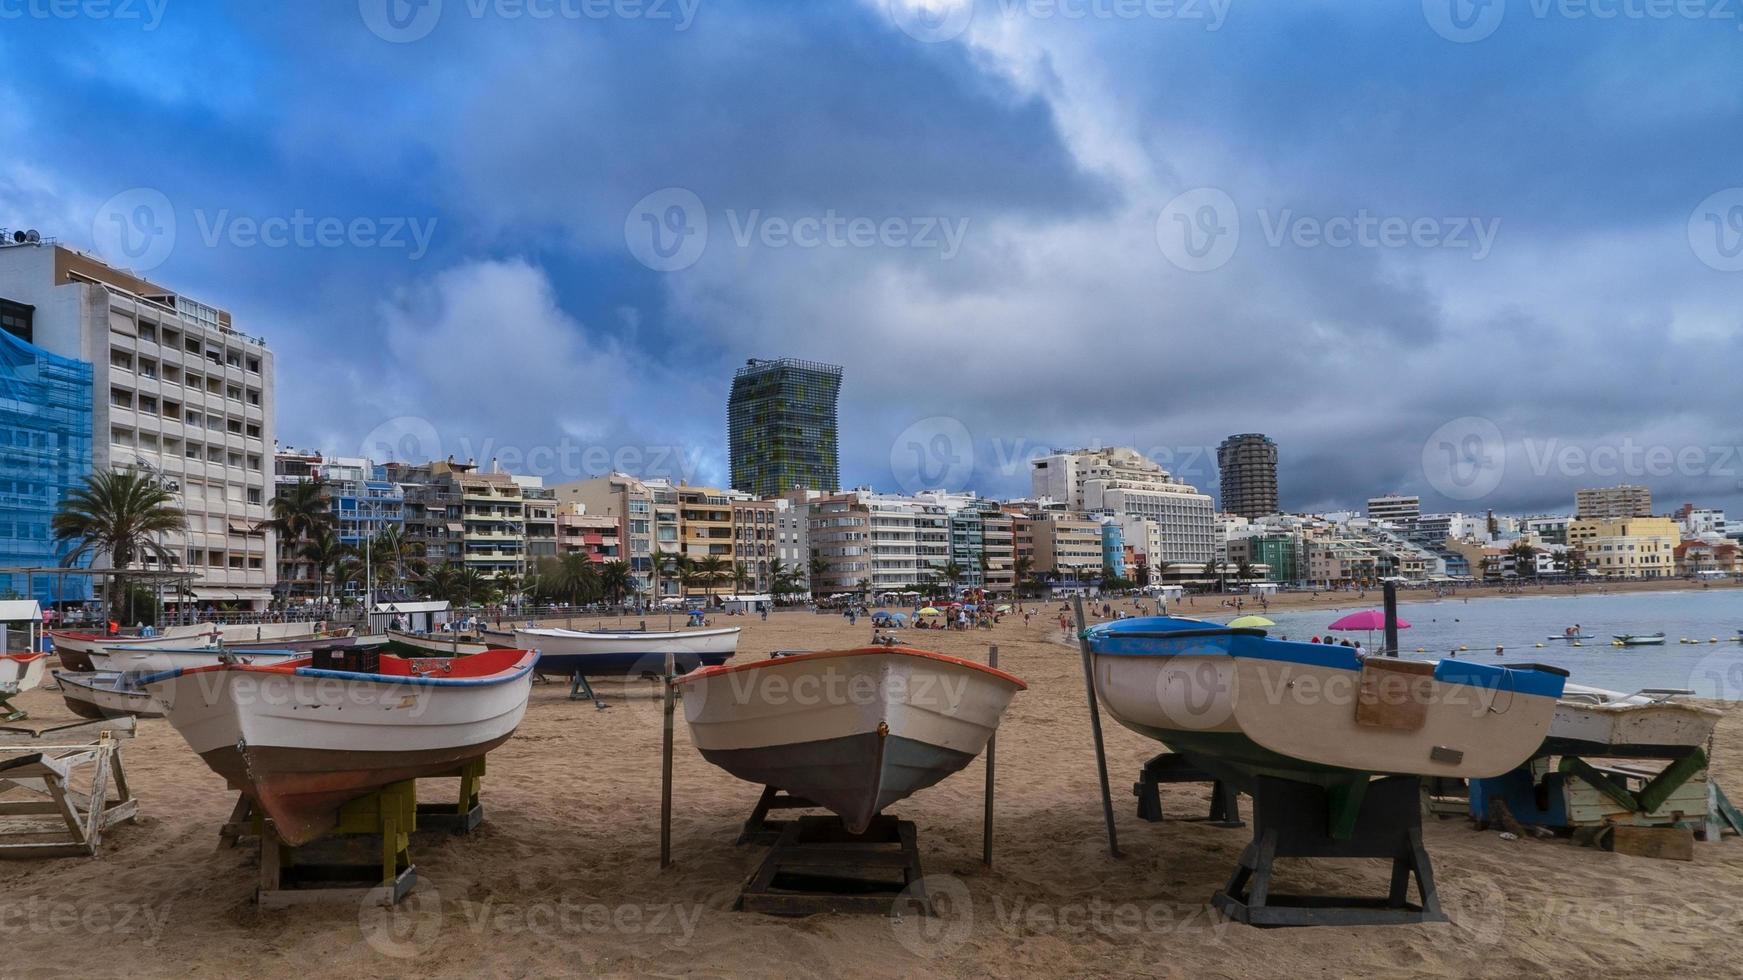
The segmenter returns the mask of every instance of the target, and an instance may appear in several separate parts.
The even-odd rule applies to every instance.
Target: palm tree
[[[476,568],[462,565],[456,574],[454,581],[455,594],[451,599],[462,605],[480,605],[488,602],[495,592],[495,585]]]
[[[662,577],[678,580],[681,584],[685,583],[689,565],[688,557],[680,553],[655,550],[652,554],[651,561],[653,572],[652,581],[656,600],[660,598],[659,587]]]
[[[1236,577],[1243,584],[1251,581],[1254,576],[1254,569],[1251,563],[1244,559],[1237,564],[1236,571]]]
[[[317,593],[320,598],[328,598],[327,586],[329,569],[335,568],[340,561],[353,553],[351,548],[343,543],[330,526],[321,525],[314,528],[308,537],[302,542],[298,554],[313,565],[317,579]]]
[[[284,554],[300,555],[304,546],[319,528],[333,529],[338,525],[319,481],[301,480],[278,489],[269,504],[270,518],[261,525],[263,529],[275,532],[281,539],[280,552]]]
[[[1015,585],[1019,590],[1030,577],[1033,569],[1033,559],[1029,556],[1023,556],[1015,559],[1013,567]]]
[[[951,597],[955,596],[959,582],[966,573],[966,568],[954,561],[949,561],[938,570],[938,574],[949,584]]]
[[[340,559],[333,569],[332,582],[334,594],[342,601],[348,586],[363,579],[365,571],[363,564],[352,558]]]
[[[59,504],[50,524],[57,544],[70,546],[61,560],[69,568],[85,558],[106,555],[117,574],[109,586],[129,601],[123,618],[132,618],[131,596],[123,572],[141,558],[154,557],[161,566],[179,565],[178,556],[161,542],[162,534],[186,529],[185,515],[175,504],[173,495],[149,475],[128,469],[91,474]],[[105,602],[108,609],[114,610],[114,592]]]
[[[1525,574],[1520,570],[1528,568],[1530,576],[1535,577],[1536,573],[1536,557],[1538,550],[1535,546],[1524,540],[1519,540],[1512,545],[1509,550],[1510,555],[1514,558],[1516,573]]]
[[[746,562],[737,562],[731,572],[735,592],[741,594],[747,591],[752,580],[752,576]]]
[[[596,597],[599,593],[601,577],[589,556],[581,552],[569,552],[558,557],[555,573],[554,591],[559,595],[564,596],[571,605],[579,605]]]
[[[818,554],[814,554],[809,558],[807,567],[808,575],[807,582],[813,594],[813,599],[817,598],[819,580],[829,571],[829,562]]]
[[[1204,564],[1204,575],[1208,578],[1214,578],[1218,579],[1218,591],[1221,592],[1221,586],[1220,577],[1222,573],[1221,568],[1221,563],[1217,558],[1213,557]]]
[[[599,583],[604,593],[614,603],[621,603],[624,596],[633,589],[633,580],[628,562],[620,560],[613,560],[602,565],[599,570]]]
[[[694,562],[693,569],[697,580],[704,588],[710,600],[714,597],[714,590],[717,585],[729,579],[732,573],[725,559],[720,555],[709,554]]]
[[[370,560],[374,568],[375,577],[379,580],[385,576],[389,582],[397,586],[406,562],[406,543],[401,525],[393,524],[384,528],[375,536],[370,545]]]

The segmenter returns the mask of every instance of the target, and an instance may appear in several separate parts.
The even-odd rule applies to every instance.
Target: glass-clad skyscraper
[[[51,522],[59,503],[91,472],[93,372],[89,363],[48,353],[21,338],[15,322],[0,331],[0,568],[47,568],[59,565],[67,549],[54,541]],[[82,576],[57,581],[51,576],[0,576],[0,591],[43,602],[88,600],[91,596],[90,580]]]
[[[734,376],[728,407],[729,443],[732,489],[773,498],[797,487],[831,493],[839,491],[839,460],[837,403],[843,371],[842,367],[783,357],[775,360],[750,359]]]

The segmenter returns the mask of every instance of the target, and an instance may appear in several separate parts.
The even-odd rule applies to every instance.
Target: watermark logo
[[[698,196],[687,188],[669,187],[648,194],[631,208],[624,225],[625,240],[632,255],[649,269],[660,272],[674,272],[690,267],[700,259],[707,245],[709,229],[707,212]]]
[[[442,902],[439,891],[430,879],[420,874],[415,888],[398,903],[385,906],[366,898],[358,908],[358,926],[367,945],[381,955],[395,959],[412,959],[431,950],[444,930]]]
[[[1232,259],[1240,243],[1241,231],[1240,215],[1234,201],[1226,192],[1214,187],[1201,187],[1184,192],[1168,202],[1158,216],[1155,229],[1156,240],[1164,256],[1176,267],[1188,272],[1206,272],[1220,268]]]
[[[391,43],[401,44],[414,42],[425,38],[434,30],[442,15],[443,0],[359,0],[359,8],[362,19],[371,32]]]
[[[169,0],[0,0],[0,22],[27,18],[42,20],[84,20],[118,22],[139,22],[143,32],[155,31],[161,24]]]
[[[1479,499],[1495,491],[1502,481],[1506,464],[1505,442],[1497,425],[1486,417],[1466,416],[1449,421],[1435,430],[1424,443],[1421,456],[1422,468],[1428,483],[1441,494],[1451,500],[1467,501]]]
[[[235,248],[370,248],[405,251],[409,260],[418,261],[427,254],[438,223],[438,218],[421,219],[415,216],[349,217],[312,215],[299,208],[286,215],[258,216],[232,213],[227,207],[212,212],[196,208],[194,218],[202,244],[211,249],[223,244]]]
[[[167,196],[155,188],[134,188],[114,195],[99,207],[93,220],[92,239],[98,254],[109,264],[142,273],[156,268],[169,258],[175,246],[177,231],[176,213]]]
[[[1456,43],[1473,43],[1487,38],[1498,29],[1506,13],[1506,0],[1422,0],[1423,14],[1430,27],[1443,38]]]
[[[1158,672],[1155,682],[1155,693],[1162,716],[1172,725],[1188,731],[1208,731],[1222,726],[1232,718],[1234,705],[1234,677],[1232,660],[1216,648],[1207,647],[1202,651],[1203,659],[1194,658],[1191,650],[1180,651],[1171,660],[1174,668]]]
[[[974,910],[972,896],[967,884],[953,875],[925,875],[905,888],[893,901],[890,916],[891,927],[899,944],[912,954],[927,958],[944,957],[962,947],[973,936]],[[928,917],[925,907],[929,899],[933,914]]]
[[[1731,187],[1712,194],[1691,212],[1687,228],[1688,241],[1695,256],[1708,267],[1723,272],[1743,271],[1743,187]]]
[[[416,464],[442,458],[441,438],[435,426],[428,419],[412,416],[400,416],[379,424],[365,436],[359,447],[359,455],[376,463],[394,462],[408,464]]]
[[[1688,678],[1688,688],[1698,697],[1726,701],[1743,701],[1743,651],[1733,641],[1735,637],[1720,636],[1717,648],[1694,665]]]
[[[910,494],[924,490],[958,488],[965,485],[974,472],[975,456],[972,434],[962,420],[948,416],[933,416],[916,421],[903,430],[892,443],[890,454],[891,473],[897,485]]]
[[[891,20],[905,34],[923,43],[939,43],[957,38],[967,30],[973,20],[975,0],[885,0],[886,11]]]

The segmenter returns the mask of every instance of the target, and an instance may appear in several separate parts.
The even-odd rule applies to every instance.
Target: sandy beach
[[[584,972],[610,975],[977,976],[1029,975],[1211,977],[1733,975],[1740,914],[1730,899],[1743,885],[1743,840],[1697,844],[1693,864],[1614,855],[1557,841],[1507,841],[1462,819],[1430,820],[1425,831],[1451,924],[1366,929],[1258,930],[1225,922],[1207,907],[1251,833],[1171,819],[1157,825],[1136,819],[1129,785],[1158,746],[1111,724],[1106,732],[1123,860],[1107,855],[1078,656],[1045,612],[1026,626],[1015,616],[989,632],[909,634],[909,643],[978,660],[997,642],[1002,666],[1028,680],[1000,729],[995,867],[980,866],[982,763],[898,805],[896,813],[917,823],[925,870],[948,909],[940,920],[832,915],[792,921],[731,911],[736,892],[765,852],[733,842],[759,791],[706,763],[691,747],[680,715],[675,762],[675,868],[658,868],[660,714],[653,683],[604,685],[609,710],[566,700],[565,686],[539,684],[519,734],[490,756],[483,827],[467,838],[418,834],[412,850],[423,880],[408,903],[391,913],[336,906],[264,914],[252,904],[256,857],[247,849],[218,849],[217,834],[234,798],[165,721],[145,721],[124,755],[143,818],[110,832],[98,857],[0,863],[0,934],[7,974],[37,976],[302,976],[311,975],[521,976]],[[745,629],[739,656],[861,645],[871,632],[832,615],[791,612],[728,621]],[[1281,873],[1280,891],[1384,891],[1386,869],[1378,863],[1296,861]],[[1743,788],[1743,727],[1733,710],[1716,731],[1714,774],[1725,785]],[[1171,818],[1204,813],[1205,787],[1164,787],[1164,809]],[[56,692],[39,690],[18,700],[40,723],[67,714]],[[424,800],[445,798],[449,782],[424,783]]]

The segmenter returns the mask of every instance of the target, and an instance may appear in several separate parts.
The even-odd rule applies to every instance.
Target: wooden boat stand
[[[406,780],[341,806],[337,827],[325,837],[297,848],[282,844],[272,822],[255,813],[254,822],[260,845],[259,883],[256,896],[259,907],[274,909],[306,904],[340,902],[352,904],[395,905],[404,897],[417,882],[416,869],[409,856],[409,838],[417,823],[416,781]],[[376,844],[378,860],[368,863],[358,860],[368,841]]]
[[[1214,827],[1237,828],[1247,826],[1240,816],[1238,791],[1232,786],[1196,768],[1185,757],[1165,751],[1146,762],[1132,791],[1137,800],[1137,817],[1150,822],[1161,822],[1164,818],[1158,787],[1164,783],[1212,783],[1209,812],[1206,818],[1181,818],[1189,821],[1201,820]]]
[[[486,772],[486,759],[480,757],[447,776],[426,778],[461,778],[457,803],[415,802],[416,822],[412,829],[460,835],[468,834],[483,822],[484,812],[480,797],[481,781]],[[251,799],[245,794],[239,793],[230,817],[219,829],[219,849],[238,846],[245,838],[259,837],[260,823]]]
[[[572,676],[568,699],[572,701],[585,699],[593,701],[597,710],[605,710],[609,705],[595,693],[588,680],[583,673],[577,671]]]
[[[1254,794],[1254,836],[1227,885],[1212,898],[1213,905],[1232,920],[1256,926],[1380,925],[1446,921],[1439,903],[1430,861],[1422,842],[1419,778],[1394,775],[1367,783],[1365,793],[1335,794],[1314,785],[1260,776]],[[1386,897],[1302,896],[1271,893],[1274,860],[1281,857],[1392,859],[1390,890]],[[1421,904],[1408,902],[1409,885],[1414,876]]]
[[[113,824],[137,819],[138,804],[129,788],[122,763],[121,740],[134,737],[136,718],[126,716],[112,719],[89,720],[38,727],[18,726],[0,728],[0,795],[15,789],[33,794],[38,798],[0,801],[0,858],[30,858],[50,856],[94,856],[105,830]],[[89,788],[81,789],[74,785],[75,776],[90,767]],[[115,798],[110,798],[110,783],[114,784]]]
[[[783,916],[803,916],[826,912],[852,912],[888,915],[898,900],[910,901],[921,915],[933,915],[931,901],[925,892],[914,823],[879,814],[863,834],[848,834],[839,817],[832,815],[803,815],[786,822],[767,856],[742,890],[734,909]]]

